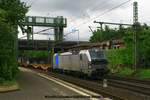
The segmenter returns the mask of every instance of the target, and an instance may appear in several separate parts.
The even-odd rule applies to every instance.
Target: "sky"
[[[82,41],[88,41],[92,33],[89,29],[88,26],[91,26],[94,31],[97,28],[95,27],[99,27],[99,24],[96,24],[92,22],[95,21],[100,21],[113,22],[128,23],[132,24],[133,22],[133,2],[136,1],[138,2],[139,8],[139,22],[144,23],[150,24],[150,9],[149,11],[150,0],[132,0],[129,2],[118,8],[111,11],[110,10],[115,7],[116,7],[122,3],[130,0],[22,0],[20,1],[28,3],[26,4],[30,6],[31,6],[28,13],[26,14],[29,16],[42,16],[51,17],[62,16],[66,18],[67,18],[67,28],[65,28],[64,33],[65,34],[72,32],[73,29],[75,29],[79,30],[79,40]],[[78,40],[78,32],[75,32],[65,37],[66,40]],[[53,39],[53,37],[51,36],[41,36],[37,35],[36,34],[35,39],[46,39],[50,38]],[[43,29],[44,28],[36,27],[35,30],[35,32]],[[46,31],[49,33],[53,33],[53,31]],[[23,35],[18,35],[21,36]]]

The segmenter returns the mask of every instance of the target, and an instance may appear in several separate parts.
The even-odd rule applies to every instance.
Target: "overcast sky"
[[[64,16],[68,21],[68,27],[66,28],[64,33],[66,33],[71,32],[73,28],[79,29],[80,35],[80,40],[84,41],[85,40],[89,40],[89,38],[92,34],[89,29],[88,26],[92,26],[94,31],[95,27],[97,27],[100,25],[92,23],[94,20],[101,21],[114,22],[129,23],[133,23],[133,3],[135,0],[132,0],[124,5],[108,13],[104,13],[111,9],[115,7],[128,0],[20,0],[22,1],[28,3],[26,4],[31,6],[29,11],[27,14],[27,15],[34,16],[50,16],[48,17]],[[150,9],[149,11],[150,0],[137,0],[139,4],[139,22],[144,23],[150,24]],[[77,40],[77,32],[72,34],[71,34],[66,37],[69,40]],[[46,39],[49,37],[39,36],[35,36],[42,39]],[[42,28],[36,28],[36,30],[35,31],[40,29]],[[53,31],[48,31],[51,32]]]

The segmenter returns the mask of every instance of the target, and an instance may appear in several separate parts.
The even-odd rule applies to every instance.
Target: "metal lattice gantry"
[[[67,25],[67,19],[62,17],[63,16],[53,17],[47,17],[33,16],[28,16],[24,19],[26,20],[22,23],[22,25],[29,26],[38,26],[53,27],[66,27]]]
[[[63,40],[63,31],[66,26],[67,28],[67,19],[65,18],[63,18],[63,16],[52,17],[48,17],[34,16],[26,16],[24,21],[21,25],[21,29],[24,30],[22,31],[28,34],[31,34],[32,36],[32,40],[33,38],[33,28],[34,26],[45,27],[52,27],[54,28],[55,40],[55,41],[59,41]],[[25,28],[23,27],[27,26],[27,27],[26,31]]]

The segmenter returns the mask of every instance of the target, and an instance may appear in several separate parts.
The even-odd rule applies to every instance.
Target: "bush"
[[[122,68],[117,74],[120,76],[131,76],[134,72],[134,70],[130,68],[126,67]]]
[[[12,28],[12,27],[9,23],[5,23],[1,21],[0,22],[0,48],[1,46],[0,51],[0,75],[1,79],[7,81],[7,80],[9,81],[15,78],[15,77],[17,73],[17,68],[18,70],[17,65],[16,50],[15,42],[16,44],[16,37],[15,37],[17,33],[16,29]]]
[[[0,80],[3,81],[8,81],[14,79],[16,75],[18,70],[17,65],[17,46],[17,40],[18,26],[24,19],[26,12],[27,14],[28,8],[27,6],[26,8],[26,4],[21,2],[20,0],[0,0]]]
[[[19,51],[19,56],[22,56],[30,58],[41,57],[46,57],[50,56],[50,52],[49,54],[48,51],[34,51],[31,50],[27,51]]]
[[[109,63],[109,67],[112,73],[114,73],[118,72],[121,68],[126,67],[131,67],[132,65],[133,60],[132,55],[132,51],[129,49],[125,48],[123,49],[114,49],[106,51],[106,53]]]
[[[4,78],[0,77],[0,84],[1,84],[6,80]]]
[[[135,75],[133,76],[140,78],[140,79],[144,79],[149,78],[150,80],[150,69],[139,69]]]

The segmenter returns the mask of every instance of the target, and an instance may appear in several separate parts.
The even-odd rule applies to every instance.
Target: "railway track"
[[[113,76],[108,76],[108,79],[111,79],[116,80],[125,81],[133,83],[137,83],[141,84],[150,85],[150,79],[148,80],[144,79],[146,80],[142,80],[134,78],[129,78],[116,76],[112,75]]]
[[[72,77],[64,75],[62,75],[54,73],[48,73],[54,77],[56,77],[66,81],[77,85],[90,90],[101,94],[105,96],[110,97],[114,100],[133,100],[133,98],[137,95],[142,95],[142,97],[138,99],[136,97],[136,100],[150,100],[150,84],[145,84],[142,82],[140,82],[144,84],[135,83],[126,81],[115,80],[111,79],[111,81],[109,78],[108,82],[108,86],[110,87],[106,88],[103,88],[103,84],[102,83],[104,82],[100,81],[85,80],[81,79]],[[134,97],[132,94],[132,93],[136,95]],[[128,92],[123,92],[124,90]],[[130,95],[128,94],[131,93]],[[116,88],[118,89],[115,89]],[[145,99],[142,99],[143,98]]]
[[[128,90],[139,93],[145,95],[150,96],[150,85],[143,84],[139,83],[135,83],[131,82],[133,83],[127,81],[123,81],[110,79],[108,80],[108,84],[114,87],[120,88]]]
[[[121,97],[116,94],[112,94],[112,92],[107,91],[109,90],[106,91],[102,86],[102,84],[101,84],[87,80],[83,80],[78,78],[76,78],[69,76],[58,74],[54,73],[50,73],[48,74],[52,76],[63,80],[76,85],[92,91],[93,91],[102,95],[105,97],[109,97],[114,100],[128,100],[126,99]]]
[[[30,69],[35,71],[39,73],[43,73],[51,76],[65,81],[81,87],[92,91],[96,93],[98,93],[102,95],[104,96],[102,97],[109,97],[113,100],[128,100],[126,99],[121,97],[116,94],[115,95],[108,91],[110,90],[107,90],[107,91],[103,89],[101,84],[94,82],[93,82],[89,80],[85,80],[78,78],[73,77],[71,76],[59,74],[58,73],[46,72],[39,69],[35,69],[30,67]]]
[[[112,86],[125,89],[135,92],[145,95],[146,95],[150,96],[150,80],[142,80],[131,78],[127,78],[115,76],[110,76],[108,79],[108,84],[110,84]]]
[[[103,88],[103,86],[102,81],[95,80],[97,81],[91,80],[87,80],[74,77],[66,75],[55,73],[50,72],[46,72],[36,69],[36,71],[49,75],[51,75],[53,77],[58,78],[60,79],[76,85],[92,91],[93,91],[102,95],[105,97],[109,97],[113,99],[114,100],[150,100],[150,85],[148,85],[148,81],[145,85],[144,82],[140,82],[136,83],[138,81],[132,81],[134,80],[128,81],[124,79],[109,78],[108,81],[108,86],[107,88]]]

